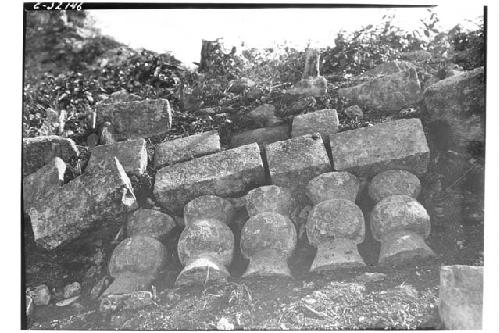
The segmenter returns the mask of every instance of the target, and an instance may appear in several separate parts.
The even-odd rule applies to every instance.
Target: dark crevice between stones
[[[270,170],[267,159],[266,152],[265,148],[263,146],[259,145],[260,153],[263,164],[265,177],[265,183],[264,185],[272,184],[271,181]]]
[[[330,139],[329,135],[325,135],[323,139],[324,146],[326,150],[328,158],[330,163],[331,169],[332,171],[336,170],[334,168],[333,156],[330,143]]]

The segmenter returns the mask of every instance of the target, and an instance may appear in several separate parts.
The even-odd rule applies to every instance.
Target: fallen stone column
[[[166,250],[162,243],[154,238],[146,236],[135,236],[124,240],[114,249],[108,267],[109,273],[114,279],[110,286],[104,291],[102,297],[119,294],[125,294],[141,290],[145,290],[149,288],[153,280],[157,278],[161,268],[165,265]]]
[[[209,281],[225,281],[230,275],[226,267],[231,263],[234,251],[234,236],[231,230],[227,225],[230,221],[229,208],[226,204],[227,200],[220,198],[220,200],[213,196],[206,196],[195,199],[194,203],[189,202],[186,209],[188,215],[185,221],[186,226],[181,234],[177,246],[177,250],[180,261],[184,268],[176,279],[175,285],[182,285],[203,284]],[[202,217],[206,207],[209,208],[206,217]]]
[[[166,214],[153,209],[138,209],[128,216],[127,221],[127,237],[142,236],[148,236],[159,240],[168,235],[170,231],[176,227],[176,224],[173,218]]]
[[[483,266],[471,266],[455,265],[453,266],[442,266],[440,274],[440,285],[439,296],[440,300],[439,309],[439,313],[446,329],[455,330],[482,330],[483,290]]]
[[[228,225],[232,223],[235,212],[233,205],[229,200],[213,195],[205,195],[194,199],[187,204],[184,208],[184,222],[187,227],[198,220],[211,219],[217,220],[224,224]]]
[[[404,119],[384,123],[369,127],[338,133],[330,137],[330,144],[333,160],[333,166],[336,171],[348,171],[359,177],[365,177],[370,178],[383,171],[394,169],[406,170],[415,174],[420,175],[426,173],[429,160],[429,150],[421,121],[417,119]]]
[[[376,175],[371,181],[368,187],[368,193],[371,199],[376,203],[389,196],[394,195],[407,195],[416,199],[419,195],[421,190],[421,184],[419,179],[416,175],[404,170],[387,170]]]
[[[427,258],[435,255],[423,239],[428,237],[430,233],[430,218],[425,208],[417,201],[413,198],[407,195],[393,195],[384,198],[376,204],[371,213],[370,218],[370,224],[373,236],[377,241],[381,241],[381,248],[379,258],[379,263],[384,264],[397,265],[418,258]]]
[[[365,239],[365,223],[363,214],[360,208],[354,203],[360,187],[360,182],[355,176],[347,172],[329,172],[312,179],[307,186],[307,194],[314,205],[308,217],[306,228],[307,235],[310,243],[318,249],[315,258],[311,267],[311,271],[333,270],[339,268],[365,266],[364,262],[357,249],[357,245]]]
[[[291,255],[296,246],[297,238],[295,227],[290,219],[290,215],[293,209],[293,204],[291,192],[287,188],[283,188],[273,185],[261,187],[253,190],[248,193],[245,199],[245,205],[250,218],[245,224],[241,232],[241,250],[244,256],[251,261],[243,277],[255,275],[262,276],[278,275],[291,276],[287,261]]]
[[[175,214],[181,214],[183,206],[200,195],[215,195],[223,197],[236,196],[240,195],[249,189],[265,183],[265,174],[258,144],[252,144],[201,157],[185,162],[162,168],[156,174],[155,179],[154,194],[157,202],[166,209]]]
[[[47,249],[53,249],[68,241],[76,238],[85,230],[89,228],[95,223],[106,218],[110,218],[136,209],[137,205],[130,182],[119,161],[115,158],[108,158],[88,169],[80,176],[59,188],[47,192],[32,202],[31,206],[27,210],[33,229],[35,241]]]

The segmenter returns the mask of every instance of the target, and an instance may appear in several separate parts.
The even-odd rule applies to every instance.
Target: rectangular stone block
[[[105,158],[115,157],[119,160],[125,172],[129,174],[142,175],[146,170],[148,158],[145,139],[138,139],[136,140],[124,141],[115,143],[113,144],[97,146],[91,150],[91,154],[88,165],[90,167],[102,162]]]
[[[33,201],[27,212],[30,217],[35,241],[46,249],[53,249],[81,235],[84,230],[88,229],[95,223],[107,218],[112,218],[138,208],[130,181],[117,158],[104,159],[104,162],[87,168],[83,174],[61,187],[52,188]]]
[[[52,188],[57,188],[63,185],[64,180],[64,176],[66,169],[66,165],[62,159],[55,157],[52,161],[47,164],[33,173],[23,178],[22,188],[23,196],[23,208],[26,212],[36,200]]]
[[[385,170],[396,169],[406,170],[418,175],[424,174],[427,170],[429,159],[429,149],[420,119],[415,118],[392,121],[364,128],[342,132],[332,136],[330,142],[333,160],[333,166],[335,170],[348,171],[360,177],[371,177]]]
[[[108,121],[111,123],[111,131],[116,139],[124,139],[145,138],[166,133],[170,127],[172,122],[172,115],[169,101],[165,99],[146,99],[138,101],[135,100],[111,103],[107,102],[97,104],[96,109],[97,116],[99,124]]]
[[[294,117],[292,125],[292,137],[296,137],[308,134],[320,133],[324,141],[328,140],[329,136],[337,133],[339,123],[337,111],[334,109],[325,109],[305,114]]]
[[[288,125],[283,125],[281,126],[271,127],[267,127],[250,130],[235,134],[231,139],[231,147],[236,147],[253,143],[257,143],[260,145],[266,145],[278,141],[288,140],[289,136],[289,130]]]
[[[267,145],[265,149],[270,172],[271,182],[276,185],[294,189],[306,186],[311,179],[323,173],[332,171],[327,152],[320,134],[310,134],[294,138],[284,141],[280,141]]]
[[[154,190],[154,194],[157,202],[166,209],[175,214],[180,214],[185,204],[198,196],[211,194],[225,197],[242,195],[248,190],[265,184],[265,174],[258,144],[252,144],[201,157],[188,161],[164,167],[156,173]]]
[[[159,168],[164,166],[186,161],[198,157],[214,153],[220,151],[220,138],[217,131],[210,131],[201,133],[161,143],[155,146],[154,167]]]
[[[44,136],[33,138],[27,138],[23,139],[22,148],[22,169],[23,177],[32,173],[39,169],[54,159],[54,157],[60,157],[64,162],[69,162],[74,158],[78,157],[79,152],[73,140],[54,135]]]

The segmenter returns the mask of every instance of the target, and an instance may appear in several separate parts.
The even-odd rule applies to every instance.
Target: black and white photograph
[[[11,97],[18,103],[8,111],[16,122],[4,121],[13,137],[2,140],[20,157],[8,175],[20,195],[11,195],[12,218],[3,222],[19,226],[4,236],[20,241],[6,252],[20,269],[20,276],[2,287],[13,290],[12,319],[21,330],[169,331],[246,330],[254,331],[463,330],[498,332],[498,240],[498,131],[498,4],[491,1],[433,1],[257,2],[212,3],[194,2],[19,2],[15,11],[22,14],[22,36],[16,34],[22,59],[10,67],[19,80]]]

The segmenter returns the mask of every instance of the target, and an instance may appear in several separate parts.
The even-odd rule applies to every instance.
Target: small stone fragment
[[[168,234],[176,225],[176,224],[172,217],[159,211],[152,209],[140,209],[130,214],[127,220],[127,237],[142,236],[148,236],[156,239],[160,239]]]
[[[80,295],[81,289],[80,283],[76,282],[71,283],[73,284],[69,284],[64,287],[63,296],[65,299],[70,298],[75,296]]]
[[[56,303],[55,305],[60,307],[65,306],[71,305],[73,303],[78,299],[80,298],[80,295],[75,295],[77,296],[70,297]]]
[[[420,180],[413,174],[404,170],[388,170],[376,175],[372,180],[368,188],[368,194],[376,203],[387,197],[393,195],[407,195],[414,198],[417,198],[421,190]]]
[[[346,110],[344,112],[348,118],[352,119],[356,119],[359,120],[363,118],[363,112],[361,108],[357,105],[353,105],[346,108]]]
[[[48,305],[51,299],[51,294],[49,289],[47,285],[43,284],[34,288],[34,290],[28,292],[30,297],[32,298],[35,305]]]
[[[275,115],[275,106],[267,104],[262,104],[247,114],[247,117],[259,126],[264,127],[272,126],[278,122],[278,118]]]
[[[382,273],[374,273],[366,272],[356,277],[356,281],[368,283],[366,282],[376,282],[384,280],[387,276],[386,274]]]

